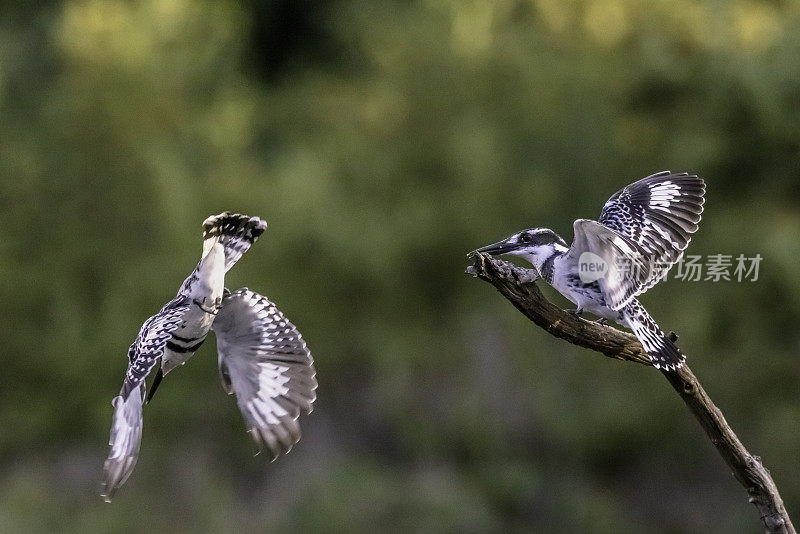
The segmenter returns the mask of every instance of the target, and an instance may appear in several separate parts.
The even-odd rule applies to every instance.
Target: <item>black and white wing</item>
[[[627,186],[612,196],[604,206],[598,222],[628,239],[638,247],[651,265],[647,278],[636,289],[634,295],[644,292],[662,279],[688,246],[692,233],[697,231],[704,203],[705,184],[703,180],[694,175],[664,171],[647,177]],[[617,303],[615,309],[621,308],[626,302]]]
[[[607,305],[614,310],[620,310],[634,298],[660,281],[679,258],[689,243],[691,234],[697,230],[703,208],[705,185],[701,179],[684,173],[674,174],[665,171],[645,178],[620,190],[607,201],[598,222],[580,218],[573,223],[575,238],[569,252],[569,258],[579,266],[585,261],[582,255],[588,251],[599,257],[608,267],[608,273],[597,280],[603,292]]]
[[[311,412],[317,385],[312,357],[297,329],[267,298],[246,288],[242,288],[225,296],[220,310],[212,326],[216,335],[221,379],[226,392],[236,394],[237,402],[248,429],[260,451],[267,447],[273,461],[281,454],[289,451],[300,438],[299,415]]]
[[[184,317],[192,305],[190,299],[179,295],[162,308],[158,313],[147,320],[143,325],[139,334],[129,350],[129,366],[126,376],[126,382],[130,382],[131,386],[142,383],[153,367],[163,355],[171,340],[175,331],[181,326]]]
[[[176,299],[167,304],[160,312],[147,320],[143,325],[136,339],[129,349],[129,365],[123,385],[119,395],[112,400],[114,410],[109,442],[110,452],[104,464],[104,472],[101,490],[101,495],[108,503],[117,489],[122,486],[132,472],[138,459],[142,434],[142,407],[145,391],[145,379],[163,354],[166,346],[174,331],[178,328],[190,304],[181,299]]]

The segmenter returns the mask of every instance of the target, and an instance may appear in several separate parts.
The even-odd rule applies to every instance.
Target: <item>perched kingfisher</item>
[[[311,412],[317,385],[312,357],[298,331],[267,298],[245,287],[231,292],[224,287],[225,274],[266,229],[267,223],[259,218],[225,212],[207,219],[203,223],[203,250],[200,262],[181,286],[176,297],[145,322],[128,352],[129,364],[120,393],[113,401],[114,410],[109,444],[110,452],[105,462],[101,495],[109,503],[114,493],[130,476],[139,455],[143,421],[142,409],[146,391],[145,379],[156,365],[160,365],[147,398],[149,402],[164,376],[177,366],[185,363],[203,343],[210,330],[215,331],[220,378],[227,394],[235,393],[248,430],[260,451],[266,446],[273,460],[290,449],[300,440],[299,414]]]
[[[631,329],[641,343],[656,369],[676,370],[686,360],[671,338],[665,335],[636,297],[664,278],[672,265],[678,261],[689,243],[691,234],[697,231],[704,203],[705,182],[694,175],[664,171],[647,177],[625,187],[612,196],[603,207],[598,221],[579,219],[573,223],[574,239],[571,245],[550,229],[538,228],[521,231],[500,242],[476,250],[493,255],[510,254],[522,257],[534,266],[539,276],[577,306],[573,313],[589,312],[600,317],[602,322],[612,320]]]

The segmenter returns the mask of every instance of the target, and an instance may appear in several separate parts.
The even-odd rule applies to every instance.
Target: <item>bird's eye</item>
[[[520,241],[526,243],[531,242],[532,240],[532,236],[529,234],[525,233],[520,236]]]

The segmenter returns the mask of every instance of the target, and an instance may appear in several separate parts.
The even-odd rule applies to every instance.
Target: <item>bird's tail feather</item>
[[[634,298],[630,303],[622,309],[623,315],[627,324],[641,343],[651,360],[654,366],[658,369],[674,370],[679,368],[683,365],[685,358],[671,338],[665,335],[643,306]]]
[[[129,390],[126,397],[126,387],[112,402],[114,409],[109,443],[110,447],[109,455],[104,464],[104,472],[101,490],[101,495],[106,502],[110,502],[117,489],[122,486],[132,472],[137,462],[141,443],[143,419],[142,414],[143,387],[139,386]]]
[[[268,223],[257,217],[252,217],[236,213],[232,214],[228,211],[209,217],[203,223],[204,232],[203,255],[207,254],[216,243],[223,245],[225,254],[225,268],[227,272],[249,248],[266,229]]]

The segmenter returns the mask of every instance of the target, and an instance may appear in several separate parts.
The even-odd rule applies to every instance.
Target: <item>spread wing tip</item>
[[[269,425],[252,427],[248,430],[257,448],[255,455],[261,454],[265,449],[268,453],[272,463],[279,457],[284,454],[288,454],[296,444],[300,441],[301,433],[298,417],[283,416],[279,423]]]
[[[213,328],[216,334],[220,363],[220,373],[224,387],[236,394],[238,405],[257,450],[256,454],[267,450],[272,461],[289,451],[300,439],[299,415],[312,412],[318,385],[312,356],[296,327],[265,297],[244,287],[227,295]]]
[[[142,434],[142,389],[137,387],[131,390],[125,399],[121,394],[113,400],[114,412],[109,441],[110,450],[103,467],[103,478],[100,492],[101,496],[106,502],[110,502],[114,494],[127,480],[133,471],[138,459]]]

